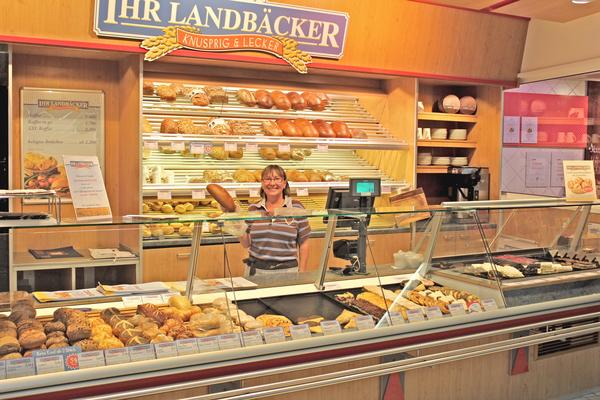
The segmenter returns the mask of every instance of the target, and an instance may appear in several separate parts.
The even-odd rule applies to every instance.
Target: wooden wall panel
[[[364,70],[375,69],[393,70],[408,75],[417,73],[442,75],[467,78],[500,80],[514,82],[520,68],[528,22],[525,20],[401,0],[346,1],[342,0],[279,0],[283,3],[348,12],[350,16],[350,21],[345,52],[341,61],[318,59],[313,67],[359,67]],[[11,35],[93,43],[94,44],[123,46],[138,51],[139,41],[97,38],[92,29],[94,0],[24,0],[11,4],[0,17],[4,35]],[[263,54],[243,53],[265,59],[267,63],[274,61],[272,57]]]

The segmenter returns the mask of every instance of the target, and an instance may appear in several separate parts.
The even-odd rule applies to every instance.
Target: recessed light
[[[572,0],[570,1],[574,4],[587,4],[592,2],[594,0]]]

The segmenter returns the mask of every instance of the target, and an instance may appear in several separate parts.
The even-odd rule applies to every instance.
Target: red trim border
[[[513,88],[517,86],[517,81],[485,79],[430,73],[387,69],[371,67],[351,66],[343,66],[327,63],[314,62],[309,65],[309,69],[315,69],[373,74],[394,77],[410,77],[453,81],[476,84],[483,84]],[[134,53],[145,53],[144,49],[134,46],[65,40],[7,35],[0,35],[0,42],[23,44],[66,47],[71,48]],[[256,56],[227,53],[215,53],[182,49],[175,51],[168,56],[175,56],[252,63],[269,65],[288,65],[285,61],[275,58],[270,59]]]
[[[427,334],[381,342],[348,347],[341,349],[322,351],[316,351],[312,353],[257,362],[243,363],[236,365],[203,370],[186,372],[141,379],[130,380],[111,384],[93,386],[77,389],[61,390],[31,396],[15,397],[15,399],[26,400],[47,400],[50,395],[53,400],[73,399],[77,398],[171,384],[253,371],[333,358],[398,347],[474,334],[556,319],[592,313],[600,311],[600,304],[576,309],[553,312],[534,316],[470,327]]]

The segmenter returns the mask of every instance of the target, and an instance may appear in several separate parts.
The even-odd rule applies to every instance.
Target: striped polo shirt
[[[250,236],[250,241],[249,254],[255,258],[266,261],[273,261],[280,262],[294,260],[298,260],[298,246],[308,239],[311,231],[307,218],[275,217],[270,220],[266,220],[248,221],[248,227],[247,231]],[[248,211],[257,211],[268,215],[264,199],[258,203],[252,204],[248,207]],[[297,200],[292,200],[289,196],[285,198],[284,207],[291,207],[304,209],[303,205]]]

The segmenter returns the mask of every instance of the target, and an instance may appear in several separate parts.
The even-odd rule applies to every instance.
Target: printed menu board
[[[98,157],[101,168],[103,167],[104,147],[104,94],[100,91],[27,88],[21,88],[21,157],[23,188],[30,189],[55,189],[61,196],[70,197],[69,186],[62,158],[63,154],[73,154]]]
[[[566,201],[593,201],[597,199],[596,190],[594,166],[592,160],[579,161],[567,160],[563,160],[564,177],[566,196]]]

